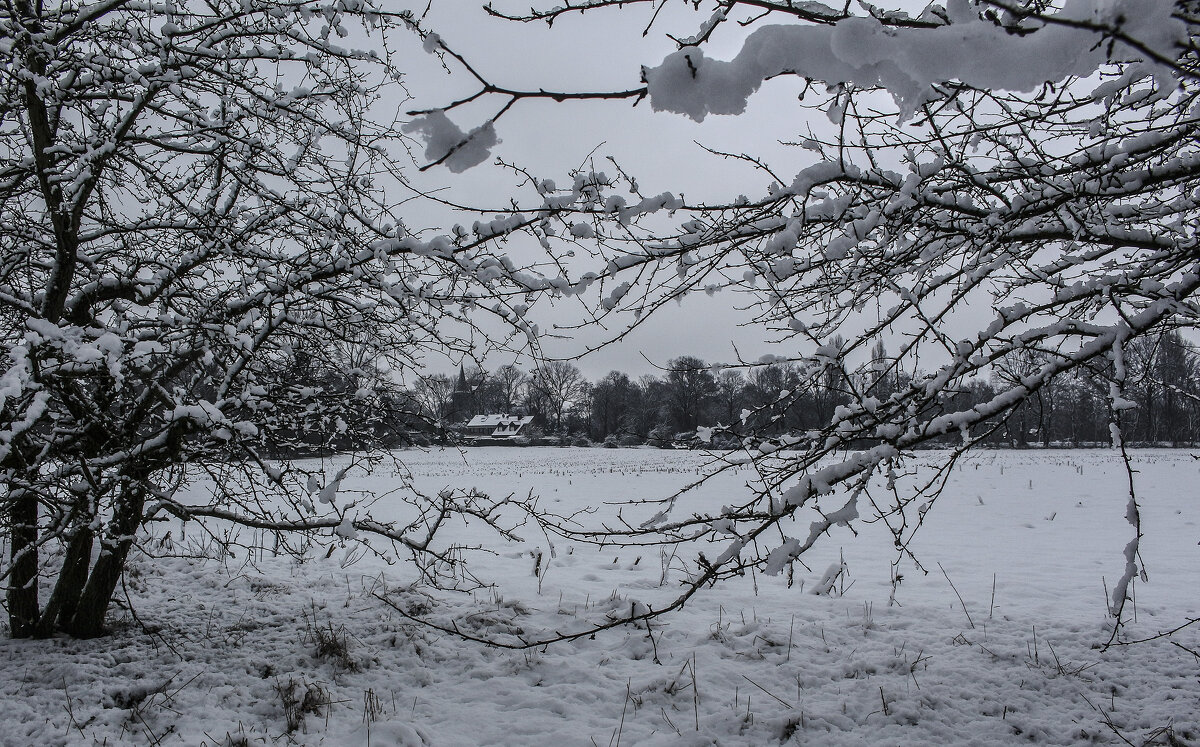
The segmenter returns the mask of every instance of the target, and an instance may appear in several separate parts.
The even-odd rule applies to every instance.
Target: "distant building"
[[[445,420],[451,422],[462,420],[475,415],[475,393],[466,376],[464,367],[460,365],[458,376],[453,390],[450,396],[447,410],[444,416]]]
[[[533,422],[533,416],[522,416],[506,414],[487,414],[474,416],[462,429],[463,434],[470,438],[511,439],[521,434],[521,430]]]

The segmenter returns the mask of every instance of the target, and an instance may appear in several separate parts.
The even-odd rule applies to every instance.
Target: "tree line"
[[[538,442],[624,446],[696,443],[699,429],[712,429],[709,443],[732,448],[752,433],[756,439],[820,430],[843,407],[866,398],[884,401],[924,380],[924,373],[899,371],[883,342],[878,342],[866,364],[853,368],[832,364],[815,378],[796,362],[784,359],[728,366],[685,355],[669,360],[661,375],[632,376],[617,369],[592,382],[570,361],[547,361],[529,372],[512,363],[489,370],[478,365],[462,366],[455,375],[430,372],[408,387],[394,383],[362,360],[348,361],[352,348],[342,347],[321,359],[307,352],[288,366],[286,378],[358,402],[335,418],[301,409],[286,448],[357,448],[455,440],[456,429],[478,414],[523,414],[535,418],[526,438]],[[1200,353],[1176,329],[1136,340],[1125,349],[1126,384],[1120,424],[1126,443],[1140,445],[1189,445],[1200,442]],[[1112,363],[1079,368],[1032,393],[1004,419],[989,424],[987,433],[971,434],[993,447],[1108,446],[1113,413],[1109,387]],[[987,375],[959,381],[931,408],[957,413],[993,399],[1001,391],[1017,386],[1052,360],[1054,352],[1031,347],[1007,355]],[[962,439],[961,433],[949,433],[931,442],[942,446]]]

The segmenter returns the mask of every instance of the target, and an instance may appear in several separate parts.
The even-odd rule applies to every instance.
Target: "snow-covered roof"
[[[489,414],[487,415],[477,415],[468,422],[466,427],[471,428],[479,428],[488,427],[497,428],[502,427],[509,428],[516,427],[518,428],[533,421],[533,416],[518,416],[506,414]]]

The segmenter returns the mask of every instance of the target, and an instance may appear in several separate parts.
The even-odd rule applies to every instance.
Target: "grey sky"
[[[763,194],[770,179],[744,165],[707,154],[697,144],[766,158],[788,173],[808,161],[801,149],[780,147],[778,140],[794,138],[805,129],[809,113],[796,104],[797,82],[786,80],[771,82],[752,102],[745,116],[710,117],[700,124],[675,114],[653,112],[646,101],[634,107],[627,101],[571,102],[522,101],[502,117],[495,128],[502,142],[493,154],[560,183],[591,154],[598,170],[616,173],[606,157],[611,156],[637,178],[645,194],[673,191],[694,201]],[[654,65],[677,47],[665,34],[690,35],[707,15],[670,4],[645,38],[641,33],[654,11],[649,5],[563,16],[548,30],[544,24],[514,24],[489,17],[477,3],[433,3],[426,21],[458,52],[495,83],[516,88],[574,90],[621,90],[638,86],[640,65]],[[736,348],[750,360],[768,352],[785,356],[799,352],[766,345],[763,331],[736,326],[750,317],[734,308],[748,300],[727,292],[710,298],[699,294],[663,309],[623,341],[576,362],[592,380],[616,368],[634,375],[653,372],[673,357],[690,353],[710,361],[734,361]],[[404,109],[438,106],[475,91],[474,79],[449,59],[450,74],[412,38],[396,40],[412,64],[405,83],[416,99]],[[423,187],[444,187],[443,194],[467,204],[505,205],[518,178],[488,163],[456,175],[440,167],[414,177]],[[504,104],[504,98],[492,96],[449,113],[464,131],[479,125]],[[534,311],[542,327],[578,319],[578,304],[572,300]],[[711,55],[732,56],[738,49],[737,27],[727,23],[709,48]],[[442,225],[456,218],[446,214],[411,217],[410,228]],[[525,248],[515,239],[505,249],[517,259],[538,254],[540,247]],[[546,349],[557,355],[572,355],[577,345],[548,340]],[[496,3],[513,11],[528,10],[527,3]]]

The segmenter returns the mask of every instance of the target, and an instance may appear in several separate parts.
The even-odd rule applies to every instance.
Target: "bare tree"
[[[552,360],[542,363],[532,374],[527,385],[528,395],[537,410],[542,413],[548,426],[556,432],[561,430],[564,417],[570,408],[581,403],[588,390],[588,384],[578,367],[569,362]]]
[[[1162,407],[1163,415],[1160,419],[1158,432],[1151,436],[1151,440],[1174,442],[1194,439],[1193,417],[1196,395],[1194,388],[1196,366],[1195,353],[1176,328],[1160,333],[1154,372],[1163,389]]]
[[[0,337],[5,348],[0,376],[0,521],[10,552],[0,565],[12,635],[100,635],[110,599],[144,522],[164,514],[334,539],[374,534],[434,575],[457,561],[453,548],[437,547],[434,531],[453,512],[492,518],[486,499],[476,494],[408,495],[423,517],[409,526],[376,521],[364,504],[337,500],[338,475],[267,461],[267,446],[298,410],[317,414],[338,428],[354,429],[354,394],[383,369],[410,370],[431,346],[469,352],[478,339],[458,339],[439,324],[482,302],[521,333],[529,283],[515,279],[516,265],[486,252],[490,240],[522,225],[518,218],[424,238],[409,234],[394,206],[410,195],[391,155],[408,155],[386,107],[405,97],[389,51],[389,33],[410,28],[410,17],[370,3],[181,0],[161,5],[117,2],[18,2],[0,5]],[[353,346],[351,389],[333,392],[280,375],[324,353],[308,343],[317,338]],[[197,473],[222,473],[210,500],[181,490]]]
[[[455,380],[444,374],[429,374],[420,377],[413,388],[413,394],[422,407],[425,414],[434,422],[440,424],[450,409],[451,400],[455,390]]]
[[[693,356],[680,356],[668,362],[668,372],[665,378],[668,395],[667,409],[674,428],[678,431],[694,431],[706,421],[706,410],[714,403],[718,390],[716,378],[703,361]]]
[[[747,292],[758,325],[775,333],[779,360],[790,362],[797,382],[764,407],[784,408],[813,392],[833,392],[813,427],[774,435],[775,415],[739,425],[763,486],[718,516],[674,515],[670,501],[654,519],[627,529],[557,530],[601,542],[717,544],[697,558],[692,582],[668,608],[675,608],[708,582],[759,567],[774,574],[807,552],[832,527],[855,522],[874,475],[894,469],[915,446],[954,439],[949,461],[993,434],[1010,415],[1061,379],[1085,368],[1105,377],[1112,441],[1120,445],[1128,372],[1125,351],[1140,339],[1200,319],[1198,123],[1200,6],[1191,0],[1046,3],[1039,0],[963,0],[911,14],[898,7],[721,0],[692,28],[673,35],[679,50],[643,66],[641,81],[625,90],[576,92],[498,86],[444,41],[441,48],[500,103],[487,126],[502,127],[504,114],[528,99],[602,98],[636,101],[695,119],[742,113],[750,97],[801,93],[800,109],[814,115],[805,131],[779,134],[807,151],[810,165],[784,173],[752,155],[713,153],[758,167],[771,186],[755,197],[692,204],[674,193],[642,195],[635,173],[582,170],[562,188],[530,175],[527,209],[543,211],[536,237],[552,246],[551,223],[586,224],[601,262],[573,273],[564,246],[560,287],[576,293],[598,288],[596,315],[610,322],[627,313],[635,325],[668,300],[698,288],[721,287]],[[851,364],[897,333],[896,370],[922,372],[882,397],[863,390]],[[936,479],[925,494],[898,495],[876,504],[902,555],[920,523],[907,510],[936,499]],[[592,0],[501,16],[515,21],[551,23],[564,15],[639,5],[615,0]],[[965,406],[962,393],[1027,348],[1039,354],[1019,376],[997,377],[990,398]],[[1110,606],[1119,620],[1129,581],[1139,573],[1137,503],[1131,490],[1128,515],[1135,531]],[[716,60],[704,53],[710,41],[734,25],[751,28],[732,60]],[[989,317],[964,337],[950,332],[968,307]],[[792,522],[822,505],[815,523]],[[452,102],[437,110],[438,117],[461,112]]]
[[[491,378],[495,382],[497,393],[497,400],[503,413],[512,413],[523,397],[524,389],[528,382],[528,375],[515,365],[507,364],[498,368]]]
[[[636,412],[641,408],[641,391],[625,372],[612,371],[593,385],[591,393],[591,437],[599,442],[611,437],[635,437],[634,421]]]
[[[730,424],[739,420],[741,416],[741,411],[746,403],[746,390],[747,384],[745,376],[740,370],[732,369],[721,370],[716,379],[717,392],[716,399],[720,424]]]
[[[1033,392],[1011,411],[1005,421],[1005,429],[1010,447],[1022,447],[1045,438],[1049,430],[1048,421],[1053,412],[1053,400],[1050,391],[1057,382],[1050,382]],[[1020,348],[1009,352],[1005,357],[995,362],[992,368],[992,382],[998,390],[1009,390],[1020,385],[1024,379],[1039,372],[1048,360],[1048,353],[1034,348]]]
[[[870,395],[882,400],[890,398],[901,386],[902,374],[896,370],[896,362],[888,355],[885,343],[881,338],[872,348],[870,355],[870,362],[865,371],[862,385],[862,389]]]
[[[746,394],[750,410],[741,421],[747,431],[760,436],[778,433],[785,428],[785,416],[788,410],[803,407],[806,403],[792,397],[792,391],[799,381],[796,367],[790,363],[776,361],[760,365],[754,365],[750,369]]]

